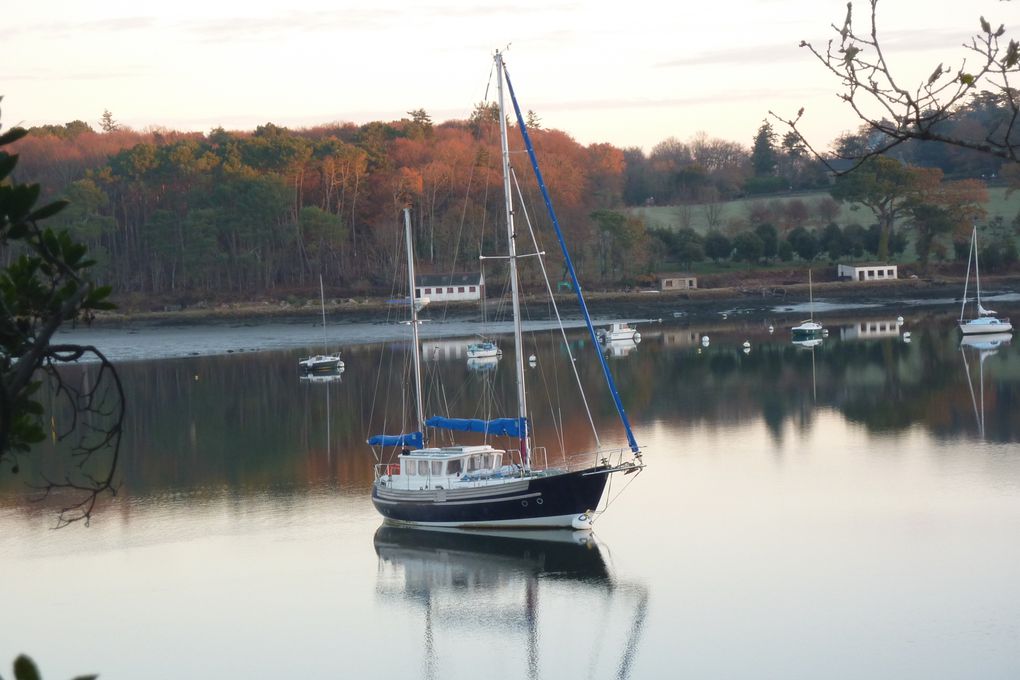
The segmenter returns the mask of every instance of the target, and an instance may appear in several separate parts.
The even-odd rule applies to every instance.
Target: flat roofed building
[[[480,273],[424,274],[416,276],[415,287],[415,295],[416,299],[428,298],[430,302],[463,301],[480,300],[484,294],[484,275]]]
[[[858,281],[856,282],[891,280],[898,278],[898,266],[893,264],[856,264],[852,265],[840,264],[837,267],[837,279],[845,281]]]
[[[682,290],[697,289],[697,278],[691,274],[673,273],[667,274],[660,274],[656,276],[659,282],[659,289],[664,292]]]

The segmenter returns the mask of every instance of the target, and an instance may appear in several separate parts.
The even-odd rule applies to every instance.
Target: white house
[[[484,275],[480,273],[455,273],[451,274],[425,274],[416,276],[415,287],[415,299],[429,298],[430,302],[463,301],[479,300],[484,294]]]
[[[897,265],[889,264],[859,264],[851,265],[839,264],[837,267],[837,280],[862,281],[877,281],[894,279],[898,279],[898,269]]]

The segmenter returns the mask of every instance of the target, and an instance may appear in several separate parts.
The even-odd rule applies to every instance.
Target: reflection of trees
[[[955,331],[937,328],[915,333],[910,345],[894,338],[856,342],[828,339],[814,351],[814,371],[810,351],[797,348],[778,338],[754,346],[746,356],[738,348],[744,336],[728,338],[716,332],[711,348],[669,348],[642,342],[641,360],[649,363],[655,379],[640,384],[648,391],[641,410],[630,408],[635,419],[725,425],[737,425],[762,417],[773,436],[779,438],[787,421],[799,429],[809,427],[817,408],[830,408],[876,432],[901,430],[919,424],[939,436],[955,435],[973,419],[957,350],[958,338]],[[996,356],[996,381],[986,386],[986,405],[989,411],[988,435],[991,440],[1016,441],[1020,436],[1016,408],[1020,377],[1020,364],[1009,347]]]
[[[122,452],[122,493],[130,496],[182,490],[242,493],[246,490],[298,489],[333,484],[368,492],[374,459],[364,440],[405,418],[407,376],[403,367],[407,345],[351,347],[345,354],[347,369],[338,383],[310,384],[298,380],[295,354],[281,352],[124,363],[120,372],[131,409],[126,414]],[[745,335],[715,331],[711,348],[665,346],[650,332],[631,355],[611,363],[621,395],[641,439],[641,425],[658,421],[677,427],[737,427],[762,420],[777,441],[787,430],[809,430],[819,409],[835,410],[872,431],[885,432],[920,426],[941,438],[976,432],[973,407],[954,331],[936,328],[915,332],[910,345],[896,339],[853,342],[828,339],[812,352],[793,346],[784,338],[753,339],[750,354],[739,351]],[[529,334],[527,353],[537,354],[536,368],[528,368],[529,396],[536,444],[547,448],[551,463],[558,462],[563,441],[569,453],[592,451],[595,444],[557,333]],[[427,360],[429,384],[450,403],[448,410],[436,398],[429,403],[428,414],[471,416],[508,411],[514,402],[510,352],[493,372],[482,375],[469,369],[463,359]],[[1004,442],[1020,441],[1020,347],[1006,346],[985,363],[986,440]],[[569,336],[580,350],[576,363],[604,444],[622,444],[623,433],[604,388],[600,366],[581,332]],[[51,441],[39,446],[41,459],[58,455]],[[5,490],[22,491],[21,482],[7,482]],[[474,435],[462,434],[457,443],[475,443]]]

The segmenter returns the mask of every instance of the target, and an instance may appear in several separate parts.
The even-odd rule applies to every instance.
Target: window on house
[[[428,295],[432,293],[431,288],[426,288],[425,290],[425,294]]]
[[[454,288],[452,287],[447,287],[447,293],[451,294],[454,292]]]
[[[476,292],[476,286],[470,286],[469,288],[469,292],[473,293]]]
[[[888,271],[888,275],[889,277],[893,277],[895,276],[894,271],[894,269],[889,269]]]
[[[458,293],[463,293],[465,292],[465,288],[462,286],[460,287],[458,287]]]

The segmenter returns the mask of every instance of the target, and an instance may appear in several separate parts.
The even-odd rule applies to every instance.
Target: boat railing
[[[378,481],[381,477],[390,476],[395,474],[399,474],[400,469],[400,465],[399,461],[394,463],[378,463],[374,465],[374,479]]]

